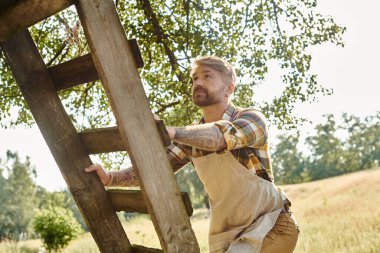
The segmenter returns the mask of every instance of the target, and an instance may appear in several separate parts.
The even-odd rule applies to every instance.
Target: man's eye
[[[205,74],[205,78],[211,78],[211,76],[207,74],[206,76]]]
[[[194,77],[193,80],[194,81],[198,80],[198,77]]]

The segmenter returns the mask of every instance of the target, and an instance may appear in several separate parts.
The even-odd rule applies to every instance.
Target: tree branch
[[[186,56],[189,49],[189,38],[190,26],[189,22],[190,18],[190,0],[186,0],[188,1],[184,2],[184,7],[186,14]]]
[[[270,0],[271,3],[273,7],[274,17],[275,20],[277,33],[279,34],[279,41],[282,49],[285,56],[286,57],[285,53],[286,53],[287,50],[286,49],[287,46],[286,45],[283,41],[283,37],[281,29],[279,23],[278,17],[277,6],[273,0]],[[269,18],[271,19],[272,14],[268,5],[267,4],[267,8],[269,13]],[[289,59],[290,61],[292,60],[290,59]],[[266,2],[268,2],[267,0]]]
[[[41,35],[43,28],[45,25],[48,19],[45,19],[43,22],[43,23],[40,30],[39,31],[36,41],[36,45],[38,45]]]
[[[176,101],[171,103],[170,103],[164,106],[160,106],[162,107],[154,113],[157,114],[158,114],[164,111],[168,108],[172,107],[180,103],[180,101]]]
[[[273,8],[275,18],[277,30],[280,35],[280,38],[283,38],[282,32],[279,25],[278,17],[277,6],[273,0],[271,0],[271,1]]]
[[[49,66],[59,57],[67,45],[65,41],[61,46],[60,48],[55,54],[49,61],[46,65]]]
[[[250,0],[249,4],[246,5],[246,9],[245,16],[244,26],[240,34],[240,36],[244,36],[243,35],[247,26],[248,20],[249,8],[252,4],[252,0]]]
[[[154,30],[154,34],[155,34],[157,38],[157,42],[163,45],[165,50],[166,55],[169,57],[169,61],[171,65],[173,71],[181,83],[184,79],[182,73],[179,68],[178,65],[176,57],[173,52],[170,48],[168,44],[165,40],[167,36],[164,32],[159,22],[155,13],[152,8],[151,4],[149,0],[139,0],[143,7],[144,11],[145,14],[152,25]]]
[[[203,12],[204,11],[209,11],[212,9],[210,8],[204,8],[199,5],[199,4],[194,1],[190,1],[192,0],[189,1],[199,10]]]

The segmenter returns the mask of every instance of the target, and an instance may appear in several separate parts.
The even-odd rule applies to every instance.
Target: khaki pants
[[[274,226],[266,236],[263,241],[260,253],[292,253],[294,250],[297,242],[299,231],[298,226],[296,223],[294,216],[288,213],[281,213],[278,218]],[[248,242],[243,242],[235,244],[234,248],[229,250],[228,253],[247,253],[256,252]],[[223,250],[219,252],[225,252]]]
[[[292,253],[294,250],[298,239],[299,229],[294,217],[294,216],[288,213],[281,213],[276,221],[275,225],[272,229],[266,236],[263,241],[262,247],[260,253]]]

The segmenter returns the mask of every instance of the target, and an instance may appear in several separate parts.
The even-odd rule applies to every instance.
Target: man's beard
[[[220,89],[216,91],[211,93],[206,89],[200,86],[198,86],[194,88],[192,96],[193,102],[196,105],[200,107],[205,107],[211,105],[216,104],[221,102],[221,98],[217,95],[223,90],[223,87]],[[201,92],[203,93],[198,93],[197,95],[197,92]]]

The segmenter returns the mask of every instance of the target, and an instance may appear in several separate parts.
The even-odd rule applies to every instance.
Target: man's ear
[[[228,96],[232,95],[234,92],[235,88],[235,84],[234,83],[230,83],[229,85],[228,83],[227,90],[226,91]]]

